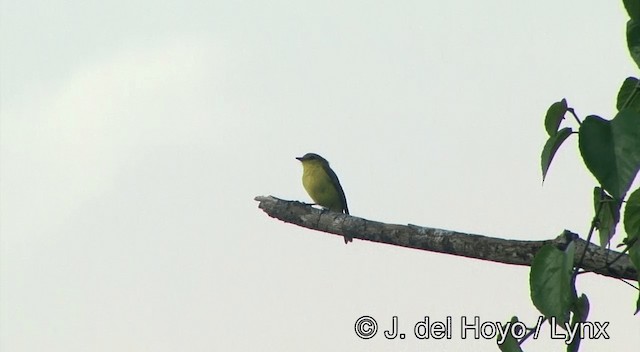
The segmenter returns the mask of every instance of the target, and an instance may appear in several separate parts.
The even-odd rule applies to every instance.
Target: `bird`
[[[301,157],[295,157],[302,163],[303,169],[302,182],[305,189],[314,202],[326,209],[342,213],[349,214],[346,198],[344,192],[336,174],[330,167],[328,161],[316,153],[308,153]],[[352,241],[351,237],[344,235],[345,244]]]

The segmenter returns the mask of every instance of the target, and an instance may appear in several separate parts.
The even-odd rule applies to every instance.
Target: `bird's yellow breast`
[[[303,186],[315,203],[335,211],[342,211],[341,198],[339,193],[331,178],[324,169],[322,164],[320,162],[310,161],[306,161],[302,163],[303,167],[303,173],[302,180]]]

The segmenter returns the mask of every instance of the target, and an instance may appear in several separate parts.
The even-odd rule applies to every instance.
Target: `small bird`
[[[328,161],[319,155],[314,153],[308,153],[301,157],[295,157],[302,163],[303,169],[302,182],[306,191],[316,204],[333,211],[349,214],[345,195],[337,176],[334,171],[330,168]],[[345,243],[351,242],[352,238],[344,235]]]

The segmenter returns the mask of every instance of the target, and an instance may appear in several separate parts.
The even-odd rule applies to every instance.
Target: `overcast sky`
[[[313,151],[328,159],[341,180],[352,215],[385,222],[409,223],[511,239],[536,240],[555,238],[564,228],[586,235],[592,215],[592,189],[597,183],[581,163],[575,136],[559,152],[542,187],[539,156],[546,137],[542,121],[548,105],[565,96],[581,117],[594,113],[611,119],[620,82],[639,71],[629,57],[624,38],[626,14],[620,1],[343,1],[339,2],[123,0],[99,1],[22,0],[0,2],[0,351],[425,351],[498,351],[493,340],[462,339],[458,330],[461,317],[479,316],[482,321],[505,321],[515,314],[532,326],[539,315],[529,299],[528,269],[354,240],[345,246],[342,238],[286,224],[266,216],[252,199],[259,194],[310,202],[301,184],[301,167],[295,157]],[[591,299],[590,321],[609,322],[609,340],[583,341],[581,351],[629,351],[640,344],[640,318],[633,315],[638,292],[617,280],[590,274],[579,276],[578,289]],[[408,338],[387,340],[380,333],[368,341],[354,335],[354,322],[364,314],[377,318],[381,330],[389,329],[394,315]],[[418,340],[409,332],[425,315],[436,321],[452,316],[454,327],[452,340]],[[562,341],[551,341],[547,325],[542,336],[523,345],[526,351],[563,350]]]

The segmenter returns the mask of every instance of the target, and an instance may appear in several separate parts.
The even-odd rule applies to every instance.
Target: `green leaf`
[[[635,63],[640,67],[640,20],[631,18],[627,23],[627,43],[630,54]]]
[[[583,293],[576,301],[574,306],[572,310],[573,314],[571,324],[572,327],[581,322],[586,322],[587,317],[589,312],[590,306],[587,296]],[[578,351],[580,343],[582,339],[578,335],[573,340],[571,344],[567,347],[567,351],[572,352]]]
[[[548,108],[545,118],[545,128],[549,136],[555,135],[558,130],[560,124],[566,113],[568,109],[567,102],[564,98],[562,100],[554,103]]]
[[[616,106],[619,111],[628,108],[633,110],[637,112],[640,111],[640,82],[637,78],[631,77],[627,77],[623,83],[618,93]]]
[[[628,13],[630,18],[637,20],[640,19],[640,2],[637,0],[623,0],[624,4],[625,7]]]
[[[576,301],[572,311],[574,314],[572,322],[583,322],[587,321],[588,314],[590,309],[590,304],[588,298],[585,294],[582,294]]]
[[[634,238],[634,242],[629,249],[629,255],[631,260],[635,267],[638,274],[639,283],[640,281],[640,238]],[[640,290],[638,293],[639,295],[636,306],[636,310],[634,313],[634,315],[640,312]]]
[[[636,238],[640,237],[640,188],[634,191],[628,198],[626,202],[624,216],[624,222],[625,231],[627,234],[627,243]]]
[[[568,127],[562,129],[548,139],[543,148],[541,159],[541,163],[543,179],[543,183],[553,158],[555,154],[564,141],[571,135],[572,129]]]
[[[532,263],[530,274],[530,283],[531,297],[532,301],[538,310],[547,317],[555,317],[558,324],[563,325],[568,321],[569,313],[575,298],[575,289],[572,284],[572,271],[575,253],[575,245],[572,241],[563,252],[550,244],[548,244],[542,247],[535,256]]]
[[[586,118],[580,126],[579,135],[579,148],[586,166],[610,195],[617,200],[622,200],[628,190],[640,167],[640,113],[626,109],[619,112],[613,120],[609,121],[593,115]]]
[[[505,352],[523,352],[519,344],[517,338],[516,340],[510,332],[509,332],[506,337],[503,343],[498,345],[500,351]],[[510,327],[514,323],[518,322],[518,318],[515,316],[510,319]],[[502,335],[498,332],[497,341],[502,340]],[[503,331],[508,323],[503,325]]]
[[[638,280],[640,283],[640,188],[633,191],[626,201],[624,216],[624,225],[627,236],[624,242],[630,245],[629,250],[629,256],[638,273]],[[640,291],[636,306],[636,310],[634,314],[640,313]]]
[[[594,209],[598,215],[597,228],[599,232],[600,243],[601,247],[605,247],[613,236],[617,225],[620,220],[620,208],[623,202],[615,200],[608,195],[599,187],[595,187],[593,192],[594,200]],[[598,214],[598,210],[600,206],[602,207]]]

